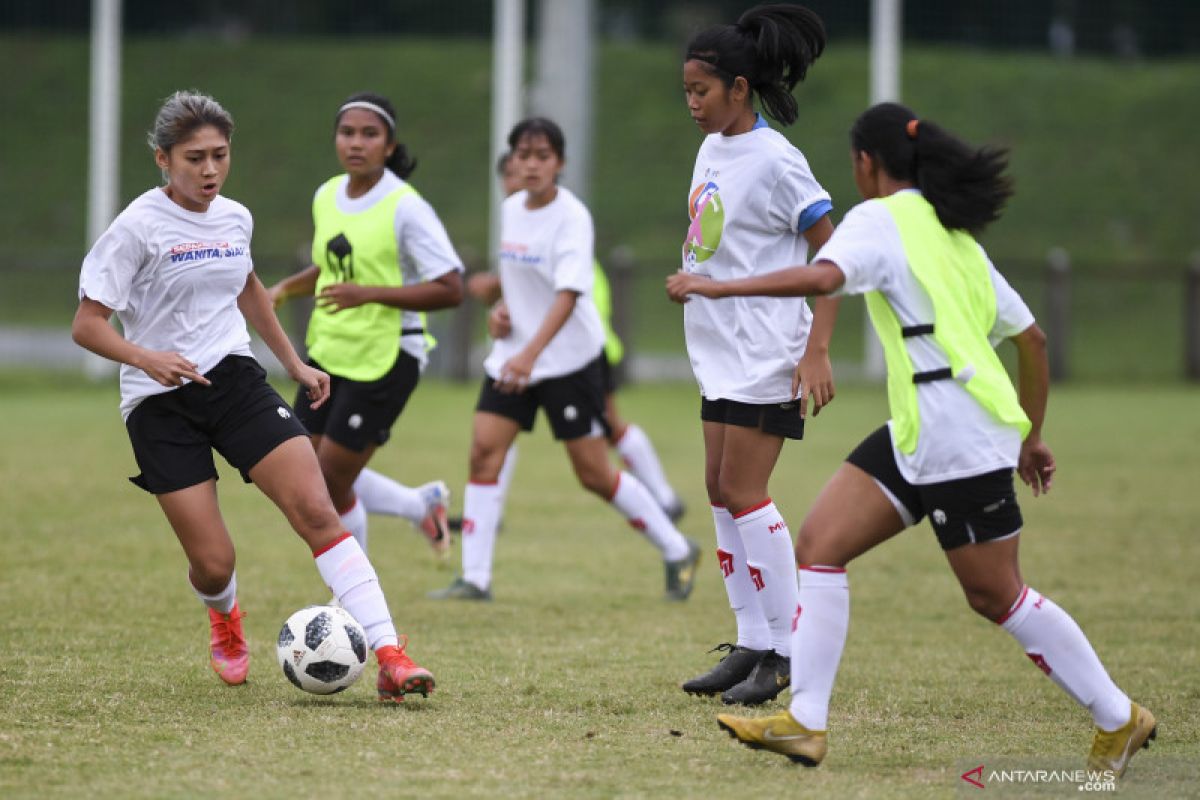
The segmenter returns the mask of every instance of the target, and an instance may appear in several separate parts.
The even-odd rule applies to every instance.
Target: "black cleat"
[[[773,649],[766,652],[747,677],[743,681],[724,692],[721,697],[724,704],[758,705],[776,698],[779,693],[790,685],[790,658],[778,654]]]
[[[666,591],[665,596],[668,601],[686,601],[692,592],[696,576],[696,565],[701,555],[701,548],[693,541],[687,538],[688,553],[682,560],[671,562],[664,562]]]
[[[709,696],[721,693],[741,683],[747,678],[769,650],[754,650],[724,642],[708,652],[728,651],[726,655],[709,671],[682,684],[682,689],[687,693],[696,695]]]

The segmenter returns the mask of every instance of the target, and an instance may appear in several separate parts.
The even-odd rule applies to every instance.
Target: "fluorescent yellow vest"
[[[394,225],[397,204],[403,198],[418,192],[406,183],[364,211],[350,214],[339,211],[336,202],[337,187],[344,179],[344,175],[327,180],[318,190],[313,201],[314,234],[311,253],[312,262],[320,268],[315,290],[318,295],[324,287],[339,283],[395,287],[403,286],[403,276],[396,241]],[[374,381],[389,371],[399,355],[403,310],[378,303],[367,304],[335,313],[318,306],[314,309],[307,329],[306,344],[310,357],[332,374],[358,381]]]
[[[1001,423],[1017,428],[1024,439],[1032,425],[1020,405],[1016,391],[988,338],[996,318],[996,301],[987,263],[973,237],[965,232],[943,228],[931,204],[917,192],[898,192],[881,200],[897,224],[909,268],[932,301],[934,319],[927,324],[903,328],[882,292],[867,292],[866,303],[874,327],[882,343],[888,370],[888,395],[894,443],[901,452],[911,454],[916,448],[921,426],[917,400],[917,383],[952,378],[960,382],[977,402]],[[930,334],[950,359],[948,368],[916,375],[904,339]]]
[[[613,329],[611,322],[612,308],[611,289],[606,276],[599,262],[594,260],[594,274],[593,301],[599,313],[605,332],[605,340],[604,351],[607,361],[613,365],[618,364],[623,357],[623,344]]]

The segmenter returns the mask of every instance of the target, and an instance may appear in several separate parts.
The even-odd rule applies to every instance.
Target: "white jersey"
[[[463,265],[452,245],[443,224],[430,204],[418,194],[408,194],[397,203],[394,221],[394,231],[404,286],[435,280],[452,271],[464,272]],[[393,191],[403,186],[405,182],[390,170],[384,170],[384,175],[366,194],[352,199],[347,193],[349,178],[345,175],[335,190],[335,203],[339,211],[346,214],[355,214],[365,212]],[[426,337],[414,335],[401,337],[401,350],[415,357],[423,370],[428,360]],[[402,313],[402,329],[414,329],[424,327],[422,312],[404,309]]]
[[[251,356],[249,332],[236,303],[253,269],[250,248],[253,224],[250,212],[238,202],[217,195],[206,212],[190,212],[171,200],[161,188],[155,188],[139,196],[118,216],[86,255],[81,272],[79,294],[114,310],[128,341],[149,350],[179,353],[198,365],[196,371],[204,375],[230,354]],[[126,418],[143,398],[175,388],[161,385],[140,369],[123,364],[120,371],[121,413]]]
[[[697,154],[688,202],[690,223],[683,249],[683,269],[721,281],[748,277],[807,263],[808,247],[802,233],[831,209],[829,194],[817,183],[803,155],[779,133],[766,126],[760,117],[755,129],[737,136],[707,135]],[[802,298],[738,297],[709,299],[693,296],[684,306],[685,337],[692,367],[702,395],[709,400],[726,399],[755,404],[786,402],[794,398],[791,388],[794,369],[805,351],[811,320],[811,312]]]
[[[907,455],[892,446],[901,475],[910,483],[923,484],[954,480],[1016,466],[1022,440],[1019,430],[1002,424],[980,405],[958,381],[939,380],[917,385],[917,398],[920,428],[916,451]],[[907,264],[900,233],[884,203],[872,199],[852,208],[815,259],[834,262],[847,277],[839,295],[882,291],[902,326],[930,323],[933,319],[933,303]],[[988,336],[993,346],[1027,329],[1035,321],[1030,309],[998,272],[985,253],[997,303],[996,321]],[[922,335],[905,341],[915,372],[944,368],[950,361],[933,337]]]
[[[571,315],[535,361],[530,384],[576,372],[599,356],[604,346],[604,329],[592,297],[594,274],[594,231],[591,217],[586,207],[567,189],[558,186],[556,198],[544,207],[533,210],[526,208],[527,191],[520,191],[505,199],[501,209],[501,240],[499,258],[499,275],[504,299],[509,311],[512,327],[510,335],[495,341],[483,367],[489,377],[498,379],[502,365],[526,346],[540,327],[558,292],[568,290],[579,294]]]

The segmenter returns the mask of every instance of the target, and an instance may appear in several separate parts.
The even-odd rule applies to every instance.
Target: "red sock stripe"
[[[347,539],[354,537],[348,532],[344,532],[332,542],[324,546],[317,550],[313,551],[313,557],[316,558],[322,555],[335,547]]]
[[[486,481],[468,480],[468,485],[480,486],[481,487],[497,486],[499,482],[498,480],[490,481]]]
[[[810,571],[820,573],[846,573],[846,569],[843,567],[839,567],[820,565],[799,565],[799,570]]]
[[[620,483],[623,472],[619,471],[617,473],[617,478],[614,484],[612,492],[608,498],[608,502],[612,502],[619,490]]]
[[[1024,586],[1018,599],[1008,611],[1000,618],[996,620],[996,624],[1001,625],[1011,617],[1023,605],[1029,590],[1029,586]]]
[[[718,503],[711,503],[712,508],[716,509],[725,510],[727,508],[724,504]]]
[[[774,501],[768,496],[766,499],[751,507],[743,510],[732,515],[735,520],[766,507]]]
[[[343,509],[336,509],[339,516],[344,516],[348,513],[353,510],[358,503],[358,498],[355,496],[349,506]]]

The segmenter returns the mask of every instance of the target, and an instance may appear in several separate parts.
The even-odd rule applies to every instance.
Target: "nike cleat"
[[[211,667],[226,684],[237,685],[245,683],[247,677],[249,664],[249,653],[241,621],[244,616],[236,603],[228,614],[223,614],[209,607]]]
[[[450,492],[444,481],[435,481],[420,486],[417,490],[425,501],[427,511],[419,526],[431,545],[436,557],[443,560],[448,557],[451,544],[451,535],[446,509],[450,499]]]
[[[790,685],[790,658],[778,654],[773,649],[764,655],[745,679],[722,694],[721,698],[724,704],[758,705],[776,698],[781,691]]]
[[[687,538],[688,553],[684,558],[678,561],[664,562],[666,587],[665,596],[667,600],[676,601],[686,601],[693,590],[696,574],[696,567],[701,555],[701,548],[693,541]]]
[[[416,664],[407,654],[405,648],[407,643],[405,639],[398,645],[390,645],[379,648],[376,652],[379,663],[379,672],[377,680],[377,690],[380,701],[402,702],[407,694],[419,694],[425,697],[432,693],[435,687],[434,677],[428,670]]]
[[[726,714],[718,714],[718,725],[745,746],[755,749],[762,749],[784,755],[794,762],[809,767],[816,767],[824,758],[827,751],[827,735],[825,731],[811,731],[796,721],[788,710],[763,718],[747,718]]]
[[[437,600],[448,600],[453,599],[489,602],[493,599],[490,589],[481,588],[459,576],[446,588],[429,592],[427,598]]]
[[[1104,731],[1097,727],[1087,764],[1088,770],[1094,772],[1112,771],[1118,779],[1124,774],[1129,762],[1139,749],[1148,749],[1152,740],[1157,736],[1156,720],[1152,713],[1136,704],[1132,703],[1130,720],[1123,726],[1114,731]]]
[[[712,696],[732,688],[746,679],[762,659],[771,650],[754,650],[729,643],[722,643],[708,652],[729,651],[714,667],[707,672],[682,684],[681,688],[687,693],[704,696]]]

